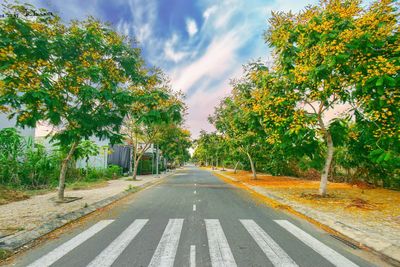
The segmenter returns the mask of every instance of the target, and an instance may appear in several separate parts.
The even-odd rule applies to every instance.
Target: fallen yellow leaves
[[[359,220],[379,221],[400,224],[400,209],[397,207],[400,202],[400,192],[381,188],[369,188],[361,184],[355,185],[344,183],[328,183],[328,197],[322,197],[318,196],[319,181],[314,181],[282,176],[275,176],[259,174],[257,180],[253,180],[250,172],[243,171],[239,171],[235,174],[232,172],[226,172],[226,174],[240,181],[249,185],[258,186],[266,188],[270,191],[279,196],[303,205],[325,212],[331,212]]]

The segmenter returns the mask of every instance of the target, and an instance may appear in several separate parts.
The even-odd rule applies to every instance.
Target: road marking
[[[115,220],[102,220],[92,226],[86,230],[61,245],[42,257],[37,260],[27,267],[46,267],[51,265],[55,262],[87,240],[103,229]]]
[[[184,219],[170,219],[166,227],[159,243],[148,267],[169,267],[173,266],[178,246],[182,228]]]
[[[191,245],[190,248],[190,267],[196,267],[196,247],[195,245]]]
[[[270,236],[259,226],[252,220],[239,220],[243,225],[259,246],[263,251],[274,266],[284,266],[291,267],[298,266],[289,256]]]
[[[197,191],[195,189],[194,194],[197,194]]]
[[[275,220],[275,222],[292,234],[301,241],[308,246],[318,253],[330,262],[335,266],[355,267],[359,266],[354,263],[321,242],[293,224],[286,220]]]
[[[206,229],[208,241],[210,255],[211,261],[213,267],[221,267],[228,266],[233,267],[237,266],[227,240],[220,223],[218,219],[205,219]]]
[[[146,219],[137,219],[127,228],[112,242],[91,262],[86,267],[107,267],[111,266],[114,262],[130,243],[141,230],[145,225],[149,221]]]
[[[193,204],[193,211],[196,211],[196,204]]]

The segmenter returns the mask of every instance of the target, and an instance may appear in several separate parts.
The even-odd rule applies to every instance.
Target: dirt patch
[[[355,198],[345,207],[348,208],[356,208],[370,210],[376,209],[378,207],[374,204],[370,203],[370,202],[360,198]]]
[[[350,184],[354,186],[355,186],[361,189],[371,189],[376,188],[373,185],[362,181],[356,181]]]
[[[16,201],[24,200],[29,198],[29,195],[23,192],[18,190],[14,190],[10,189],[0,186],[0,205],[1,205]]]

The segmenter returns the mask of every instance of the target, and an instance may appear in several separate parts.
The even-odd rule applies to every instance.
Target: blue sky
[[[262,37],[263,33],[267,28],[267,21],[272,11],[297,11],[309,4],[317,2],[316,0],[188,0],[77,0],[60,1],[39,0],[28,0],[32,4],[57,12],[67,22],[72,19],[83,19],[87,16],[91,15],[101,20],[110,22],[120,33],[134,37],[139,41],[146,61],[150,65],[161,67],[170,77],[174,89],[183,91],[186,95],[186,102],[189,108],[186,123],[187,127],[192,131],[192,136],[196,137],[201,129],[213,130],[212,126],[208,124],[207,117],[222,98],[230,92],[229,79],[241,76],[242,65],[251,60],[260,58],[264,60],[270,60],[270,52]]]

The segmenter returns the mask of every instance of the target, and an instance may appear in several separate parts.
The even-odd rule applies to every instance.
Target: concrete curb
[[[133,187],[135,190],[129,190],[121,192],[115,195],[101,200],[94,203],[90,205],[68,213],[43,224],[31,230],[27,231],[22,231],[12,235],[0,239],[0,249],[12,251],[16,250],[29,243],[61,227],[82,217],[94,212],[99,209],[107,206],[129,195],[137,192],[167,178],[175,174],[175,171],[162,177],[158,178],[153,181],[150,181],[138,186]]]
[[[310,209],[300,205],[296,205],[288,201],[265,190],[261,190],[256,186],[252,186],[242,182],[226,174],[220,172],[210,171],[217,173],[222,176],[235,182],[242,184],[251,190],[284,205],[288,206],[296,212],[300,213],[301,215],[319,223],[324,226],[342,235],[351,241],[351,242],[360,247],[364,247],[368,249],[373,253],[383,258],[390,263],[396,266],[400,266],[400,247],[394,244],[372,237],[365,237],[366,234],[362,231],[358,229],[339,221],[332,217],[324,214],[322,219],[320,214],[318,215],[314,214],[315,212]]]

